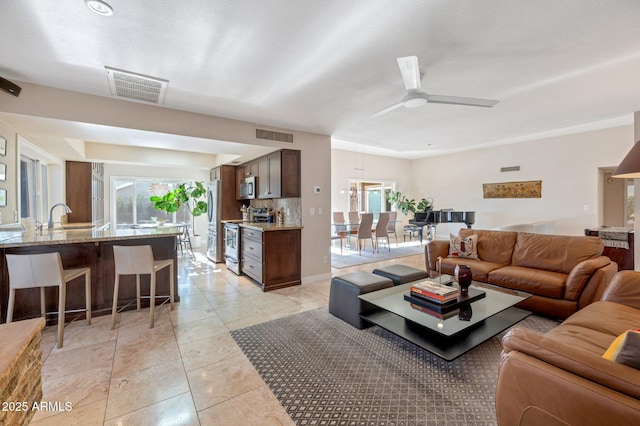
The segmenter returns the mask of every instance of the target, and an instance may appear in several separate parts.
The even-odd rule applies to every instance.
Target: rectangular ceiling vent
[[[112,68],[104,66],[106,71],[111,93],[114,96],[147,103],[162,104],[168,80],[161,79]]]
[[[268,130],[260,129],[256,129],[256,138],[261,139],[282,142],[293,143],[293,134],[286,133]]]
[[[508,167],[501,167],[500,170],[501,173],[508,172],[520,171],[521,167],[519,166],[512,166]]]

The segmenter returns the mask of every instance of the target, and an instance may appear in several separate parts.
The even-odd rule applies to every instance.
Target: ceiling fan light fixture
[[[95,13],[104,16],[109,16],[113,15],[113,9],[110,5],[105,2],[101,0],[85,0],[85,3],[88,8]]]
[[[424,93],[414,90],[409,90],[407,94],[403,100],[403,106],[410,108],[414,108],[419,107],[427,103],[428,101]]]

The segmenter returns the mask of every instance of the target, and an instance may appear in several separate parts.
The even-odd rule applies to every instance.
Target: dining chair
[[[379,238],[386,238],[388,250],[390,251],[390,245],[388,236],[389,212],[381,212],[374,231],[375,235],[375,246],[378,253],[379,253]]]
[[[359,254],[361,255],[362,247],[365,243],[367,238],[371,240],[372,248],[372,253],[374,253],[375,246],[374,243],[372,230],[373,220],[373,213],[364,213],[360,215],[360,220],[356,236]]]
[[[68,269],[63,269],[60,255],[57,251],[48,253],[21,255],[7,254],[6,258],[9,277],[9,295],[7,309],[7,323],[12,322],[16,291],[17,289],[40,288],[41,317],[47,315],[45,304],[45,287],[58,287],[58,302],[57,347],[62,349],[63,343],[65,320],[65,313],[72,312],[86,312],[86,324],[91,325],[91,269],[87,267]],[[67,283],[72,281],[84,275],[85,293],[85,309],[66,310]]]
[[[344,212],[333,212],[333,221],[334,233],[331,237],[332,240],[339,239],[340,241],[341,255],[343,252],[343,240],[349,239],[348,238],[347,224],[345,223]]]
[[[397,215],[397,211],[390,211],[389,214],[389,222],[387,228],[387,232],[388,236],[392,234],[394,235],[397,247],[397,243],[398,245],[396,230]]]
[[[155,299],[160,298],[166,300],[168,297],[170,304],[170,309],[174,310],[174,264],[173,259],[159,260],[154,260],[151,245],[119,246],[114,245],[113,248],[115,268],[115,277],[113,295],[112,318],[112,329],[115,328],[118,309],[117,309],[120,280],[120,275],[135,275],[136,279],[136,294],[137,310],[141,310],[141,298],[148,298],[150,305],[150,328],[154,328],[155,303]],[[165,267],[169,267],[169,295],[156,296],[156,278],[157,272]],[[141,296],[140,287],[140,275],[150,275],[150,296]]]

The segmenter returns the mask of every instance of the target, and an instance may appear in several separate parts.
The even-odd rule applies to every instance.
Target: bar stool
[[[59,287],[57,348],[62,348],[65,322],[65,312],[86,312],[86,319],[87,325],[91,325],[91,271],[89,267],[63,270],[60,254],[56,252],[39,254],[21,255],[6,254],[6,258],[9,275],[9,286],[10,290],[7,311],[7,323],[12,322],[16,289],[40,288],[41,317],[55,312],[47,313],[45,306],[45,287]],[[85,278],[85,309],[71,310],[65,311],[66,291],[66,283],[82,276],[83,274]]]
[[[136,294],[137,310],[141,310],[141,298],[149,299],[150,303],[150,328],[154,328],[155,298],[161,298],[166,300],[163,303],[166,303],[167,295],[156,296],[156,276],[158,271],[169,266],[170,282],[170,294],[168,298],[170,302],[170,309],[173,310],[174,306],[174,263],[172,259],[154,261],[152,249],[150,245],[129,246],[114,246],[115,276],[113,296],[112,317],[112,329],[114,329],[116,323],[119,286],[119,280],[121,275],[136,275]],[[150,296],[141,296],[140,291],[140,275],[150,275]]]

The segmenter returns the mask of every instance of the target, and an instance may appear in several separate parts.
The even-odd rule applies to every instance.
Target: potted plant
[[[395,192],[391,192],[389,196],[389,200],[391,204],[396,206],[396,208],[403,212],[406,216],[410,212],[415,213],[416,209],[416,204],[414,199],[407,199],[401,192],[397,191]]]
[[[431,197],[423,198],[417,203],[414,199],[409,199],[397,190],[396,192],[391,192],[389,196],[389,201],[405,214],[414,213],[415,220],[419,222],[424,221],[426,217],[426,212],[430,211],[433,207],[433,200]]]
[[[433,200],[430,196],[426,198],[422,198],[420,202],[416,206],[414,213],[414,217],[416,221],[420,222],[424,222],[427,216],[427,212],[433,208]]]
[[[162,196],[154,195],[150,196],[150,201],[154,203],[154,208],[160,210],[164,211],[168,214],[172,214],[178,211],[185,204],[192,215],[192,225],[194,228],[194,237],[199,237],[195,232],[195,217],[203,214],[207,212],[207,202],[200,199],[206,197],[206,189],[203,182],[195,182],[194,186],[185,183],[181,184],[176,188],[168,192]]]

